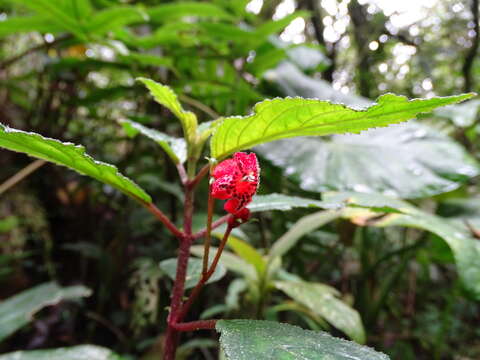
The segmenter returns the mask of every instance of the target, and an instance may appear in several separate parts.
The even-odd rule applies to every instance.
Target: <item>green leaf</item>
[[[191,144],[195,143],[196,138],[197,120],[195,114],[184,110],[179,102],[176,94],[168,86],[162,85],[152,80],[144,78],[138,78],[137,80],[141,81],[149,90],[151,94],[158,103],[168,108],[181,122],[185,138]]]
[[[369,225],[378,227],[399,226],[416,228],[426,230],[435,234],[444,240],[452,250],[456,263],[459,275],[465,287],[476,299],[480,299],[480,247],[477,240],[470,235],[460,226],[450,222],[446,219],[423,211],[401,200],[393,199],[377,194],[365,194],[359,193],[348,192],[344,193],[339,193],[325,194],[326,201],[341,201],[358,206],[367,207],[373,204],[377,207],[384,206],[400,208],[403,214],[389,214],[379,219],[377,218],[378,213],[368,214],[368,209],[352,208],[343,210],[343,216],[352,219],[360,219],[363,224],[367,218],[376,218]]]
[[[180,163],[185,163],[187,156],[186,143],[184,139],[180,138],[176,138],[165,134],[154,129],[149,128],[138,123],[127,119],[123,119],[119,121],[129,136],[135,136],[139,133],[153,140],[162,147],[163,150],[165,151],[175,164]]]
[[[270,250],[269,255],[270,259],[284,255],[287,252],[296,245],[300,238],[318,228],[334,220],[342,215],[340,211],[322,211],[303,217],[299,220],[283,235],[276,241]]]
[[[115,6],[117,7],[112,7],[96,12],[87,24],[86,30],[91,34],[102,35],[117,28],[133,23],[148,21],[148,16],[144,10],[138,7],[130,6]]]
[[[59,26],[63,29],[70,32],[83,41],[87,41],[88,39],[82,22],[89,18],[88,14],[91,10],[89,5],[88,0],[80,0],[76,1],[64,0],[57,0],[54,2],[50,0],[14,0],[22,4],[35,11],[40,15],[48,19],[54,24]]]
[[[221,333],[220,342],[228,360],[249,360],[253,359],[272,360],[291,360],[296,359],[313,360],[389,360],[387,356],[372,349],[358,344],[333,337],[326,333],[304,330],[296,326],[268,321],[250,320],[219,320],[216,325],[217,331]]]
[[[314,313],[322,317],[335,327],[341,330],[353,340],[362,344],[366,341],[365,332],[359,313],[337,297],[341,294],[337,290],[324,284],[295,281],[275,281],[274,285],[278,289],[282,291],[296,301],[310,309]]]
[[[148,14],[152,22],[176,21],[180,18],[187,16],[193,16],[205,18],[232,19],[232,16],[216,5],[209,3],[190,2],[187,1],[181,2],[157,5],[148,9]]]
[[[127,195],[145,202],[150,203],[152,199],[148,194],[132,181],[119,173],[116,167],[95,160],[85,153],[84,147],[70,143],[63,143],[57,140],[46,138],[38,134],[12,129],[0,124],[0,146],[9,150],[25,153],[31,156],[42,159],[61,165],[65,166],[82,174],[92,177],[121,191]]]
[[[309,208],[336,209],[340,208],[339,204],[331,203],[323,201],[292,196],[274,193],[273,194],[263,195],[258,195],[254,196],[253,201],[247,207],[253,212],[258,212],[276,210],[286,211],[295,208]]]
[[[364,110],[355,110],[343,105],[333,104],[327,101],[297,98],[291,98],[267,100],[256,104],[252,115],[245,117],[227,117],[217,128],[211,140],[211,151],[214,158],[221,159],[234,152],[250,148],[259,144],[284,138],[314,135],[326,135],[346,133],[356,133],[375,127],[382,127],[412,119],[418,114],[428,112],[438,107],[459,102],[471,98],[475,94],[465,94],[456,96],[409,100],[405,97],[392,94],[387,94],[378,98],[376,104]]]
[[[34,287],[19,294],[0,302],[0,341],[6,338],[13,333],[33,320],[33,316],[44,307],[54,305],[64,300],[74,299],[89,296],[91,293],[88,288],[81,286],[74,286],[61,288],[56,283],[46,283]]]
[[[80,345],[74,347],[43,350],[23,351],[18,351],[2,355],[0,355],[0,360],[121,360],[122,358],[108,349],[93,345]]]
[[[301,188],[308,191],[352,191],[378,193],[405,198],[416,198],[430,196],[455,189],[472,177],[480,174],[480,167],[464,148],[447,136],[435,130],[418,123],[413,122],[381,129],[373,129],[359,135],[337,135],[329,139],[314,138],[296,139],[287,139],[259,146],[255,150],[284,170],[284,174],[299,182]],[[285,148],[295,148],[295,153],[285,152]]]
[[[63,27],[57,25],[51,22],[51,20],[46,17],[42,16],[24,16],[20,17],[10,17],[3,21],[0,21],[0,37],[2,37],[23,32],[33,32],[31,31],[44,32],[57,33],[63,31]]]
[[[201,277],[202,272],[203,260],[195,258],[190,258],[188,262],[188,268],[187,272],[185,285],[185,289],[193,288],[197,284]],[[174,281],[176,276],[177,260],[176,258],[170,258],[172,259],[167,259],[160,262],[160,268]],[[225,276],[226,272],[225,268],[222,264],[218,264],[215,271],[207,282],[207,284],[215,282],[219,280]],[[211,257],[209,263],[214,259]]]

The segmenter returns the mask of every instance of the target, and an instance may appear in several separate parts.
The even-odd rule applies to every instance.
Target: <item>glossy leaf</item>
[[[321,316],[336,328],[341,330],[353,340],[362,344],[366,341],[365,332],[359,313],[337,297],[341,294],[337,290],[324,284],[299,281],[275,281],[275,287],[283,292],[299,303],[305,306],[315,314]]]
[[[273,194],[263,195],[258,195],[254,196],[253,200],[248,206],[251,212],[256,212],[278,210],[284,211],[291,210],[295,208],[311,208],[334,209],[339,208],[339,205],[334,203],[330,203],[323,201],[292,196],[274,193]]]
[[[272,259],[276,257],[282,256],[292,248],[303,236],[341,216],[341,212],[337,211],[321,211],[316,213],[306,216],[297,221],[291,228],[274,243],[270,250],[269,255]]]
[[[91,293],[89,289],[82,286],[60,287],[55,283],[45,283],[24,291],[1,302],[0,303],[0,341],[4,339],[33,320],[33,316],[44,307],[54,305],[64,300],[75,299],[89,296]]]
[[[173,90],[167,86],[158,83],[152,80],[144,78],[138,78],[137,80],[141,81],[149,90],[151,94],[158,103],[168,108],[181,122],[184,134],[190,143],[194,143],[195,141],[197,125],[197,120],[195,114],[184,110]]]
[[[287,139],[257,147],[256,151],[284,170],[284,174],[298,181],[301,188],[308,191],[344,191],[375,192],[405,198],[414,198],[425,197],[453,190],[472,177],[480,174],[480,167],[470,155],[455,141],[435,130],[417,123],[411,123],[370,130],[360,135],[337,135],[328,140],[319,138]],[[286,152],[284,148],[295,148],[295,152]]]
[[[186,161],[187,156],[186,143],[184,139],[180,138],[176,138],[165,134],[161,132],[138,123],[127,119],[120,120],[120,122],[125,130],[129,136],[134,136],[140,133],[154,141],[161,146],[163,150],[167,153],[174,163],[182,163]]]
[[[56,33],[63,31],[63,27],[57,25],[51,22],[47,17],[41,16],[24,16],[20,17],[10,17],[3,21],[0,21],[0,37],[2,37],[23,32],[32,32],[32,31]]]
[[[143,190],[131,180],[119,173],[117,168],[112,165],[95,160],[85,153],[85,147],[69,143],[63,143],[57,140],[44,137],[36,133],[26,132],[10,128],[0,124],[0,147],[10,150],[24,153],[34,157],[65,166],[82,174],[93,178],[109,185],[121,191],[127,195],[145,202],[150,203],[152,198]]]
[[[451,222],[446,219],[423,211],[403,201],[376,194],[348,193],[334,193],[330,194],[325,194],[325,199],[333,201],[344,201],[345,203],[358,205],[367,207],[374,203],[377,208],[381,205],[391,207],[399,207],[404,214],[389,214],[378,219],[378,213],[369,213],[368,209],[353,208],[343,210],[343,216],[351,219],[355,222],[361,225],[367,225],[379,227],[396,226],[400,226],[416,228],[426,230],[435,234],[444,240],[451,249],[455,259],[459,275],[465,287],[475,298],[480,299],[480,247],[477,240],[470,235],[466,233],[462,227]],[[375,219],[370,222],[369,219]]]
[[[250,360],[254,359],[271,360],[292,360],[296,359],[307,360],[389,360],[387,356],[370,348],[356,343],[333,337],[326,333],[304,330],[296,326],[268,321],[252,320],[219,320],[216,326],[217,331],[221,333],[220,342],[228,360]]]
[[[234,152],[250,148],[259,144],[284,138],[313,135],[326,135],[348,133],[356,133],[375,127],[382,127],[412,119],[418,114],[431,111],[438,107],[459,102],[470,98],[474,94],[467,94],[456,96],[409,100],[405,97],[391,94],[387,94],[378,98],[376,104],[364,110],[354,110],[343,105],[333,104],[327,101],[297,98],[291,98],[267,100],[256,104],[252,115],[245,117],[228,117],[218,126],[211,140],[211,151],[214,158],[221,159]]]
[[[102,35],[117,28],[133,23],[140,22],[148,20],[148,16],[142,8],[131,6],[115,6],[96,12],[93,16],[90,21],[87,22],[87,26],[86,28],[89,33],[93,35]]]
[[[200,259],[194,258],[190,258],[188,262],[188,267],[185,284],[185,289],[193,288],[197,284],[201,277],[203,261]],[[172,280],[175,280],[177,263],[177,258],[171,258],[160,262],[160,266],[161,270],[165,272]],[[216,282],[222,278],[226,273],[226,269],[222,264],[218,264],[214,273],[207,282],[208,283]],[[213,258],[209,259],[213,261]]]
[[[18,351],[2,355],[0,355],[0,360],[121,360],[122,358],[108,349],[93,345],[80,345],[72,347],[42,350],[22,351]]]

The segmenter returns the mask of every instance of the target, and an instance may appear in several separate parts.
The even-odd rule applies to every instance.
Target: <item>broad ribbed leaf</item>
[[[357,206],[367,207],[372,206],[378,208],[382,206],[394,208],[398,208],[404,214],[388,214],[380,219],[376,219],[368,224],[372,226],[382,227],[393,226],[401,226],[423,229],[435,234],[444,240],[452,250],[460,277],[465,287],[474,296],[480,300],[480,247],[476,239],[466,233],[463,227],[450,222],[444,218],[424,212],[409,204],[401,200],[393,199],[377,194],[365,194],[359,193],[347,192],[345,193],[329,193],[325,194],[326,201],[343,202]],[[368,213],[368,209],[357,209],[347,209],[343,210],[343,216],[364,224],[370,218],[376,218],[378,213]]]
[[[89,176],[120,190],[127,195],[148,203],[151,203],[151,198],[148,194],[132,181],[119,173],[117,168],[112,165],[97,161],[86,154],[83,146],[77,145],[70,143],[63,143],[57,140],[46,138],[38,134],[12,129],[0,124],[0,146],[9,150],[20,152],[61,165],[65,166],[82,174]]]
[[[202,272],[203,260],[195,258],[190,258],[188,262],[188,267],[185,284],[185,289],[193,288],[197,284],[201,277]],[[176,274],[177,262],[177,258],[171,258],[160,262],[160,266],[161,270],[165,272],[172,280],[175,280]],[[221,279],[226,273],[225,267],[220,264],[216,267],[215,271],[207,283],[215,282]],[[213,261],[213,256],[209,259]]]
[[[313,135],[324,135],[348,133],[356,133],[375,127],[381,127],[409,120],[421,113],[429,112],[438,107],[459,102],[474,96],[474,94],[465,94],[456,96],[409,100],[405,97],[391,94],[387,94],[378,98],[376,104],[364,110],[355,110],[346,106],[318,100],[295,98],[276,99],[264,101],[255,105],[253,114],[246,117],[227,117],[217,128],[211,140],[211,151],[214,158],[221,159],[234,152],[249,148],[259,144],[284,138]]]
[[[310,309],[314,313],[322,317],[335,327],[341,330],[353,340],[362,344],[365,342],[365,333],[361,319],[358,312],[342,301],[337,297],[341,294],[337,290],[324,284],[295,281],[275,281],[274,285],[278,289],[282,291],[296,301]]]
[[[318,138],[286,139],[258,146],[255,150],[270,161],[284,170],[284,174],[297,181],[302,189],[309,191],[352,191],[378,193],[406,198],[414,198],[425,197],[453,190],[472,177],[480,174],[480,167],[475,161],[462,147],[449,137],[433,129],[417,123],[412,122],[381,129],[373,129],[359,135],[336,135],[330,139]],[[295,151],[285,151],[285,149],[295,149]]]
[[[172,137],[154,129],[149,128],[131,120],[124,119],[119,121],[129,136],[134,136],[139,133],[157,142],[175,163],[182,163],[186,161],[187,156],[186,143],[184,139]]]
[[[108,349],[93,345],[80,345],[72,347],[42,350],[24,351],[18,351],[2,355],[0,355],[0,360],[121,360],[122,358]]]
[[[216,325],[217,331],[221,333],[220,342],[226,356],[227,360],[250,360],[255,359],[272,360],[389,360],[387,356],[368,347],[333,337],[326,333],[304,330],[296,326],[269,321],[249,320],[219,320]]]
[[[278,210],[284,211],[291,210],[295,208],[311,208],[332,209],[336,209],[340,207],[340,205],[323,201],[298,197],[296,196],[290,196],[282,194],[272,193],[274,194],[262,195],[258,195],[254,196],[253,200],[248,206],[251,212],[256,212]]]
[[[89,289],[82,286],[74,286],[61,288],[56,283],[46,283],[37,286],[0,302],[0,341],[4,339],[33,320],[33,315],[45,307],[56,304],[63,300],[74,299],[89,296],[91,292]]]
[[[141,81],[149,90],[151,94],[157,102],[168,108],[181,122],[184,134],[190,143],[194,143],[195,141],[197,125],[197,121],[196,116],[192,112],[186,111],[182,108],[182,106],[178,100],[177,96],[170,87],[158,83],[150,79],[144,78],[138,78],[137,80]]]

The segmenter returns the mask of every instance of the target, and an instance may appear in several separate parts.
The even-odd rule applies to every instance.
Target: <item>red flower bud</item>
[[[257,190],[259,183],[259,167],[257,158],[254,153],[246,154],[248,153],[239,152],[234,154],[233,158],[222,161],[214,168],[213,175],[214,181],[211,186],[211,195],[215,198],[223,200],[229,200],[224,204],[224,209],[233,215],[242,222],[247,221],[250,213],[246,207],[251,201]]]

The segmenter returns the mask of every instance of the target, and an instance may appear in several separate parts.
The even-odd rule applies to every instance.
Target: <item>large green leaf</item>
[[[392,94],[387,94],[378,98],[376,104],[364,110],[355,110],[346,106],[318,100],[295,98],[276,99],[263,101],[255,105],[253,114],[246,117],[228,117],[218,126],[211,140],[211,148],[212,156],[218,159],[223,158],[234,152],[249,148],[259,144],[284,138],[313,135],[324,135],[348,133],[356,133],[375,127],[382,127],[411,119],[422,113],[429,112],[438,107],[459,102],[471,98],[475,94],[465,94],[456,96],[409,100],[405,97]]]
[[[185,289],[193,288],[197,284],[201,277],[202,273],[202,269],[203,261],[199,259],[195,258],[190,258],[188,262],[188,266],[185,284]],[[160,262],[160,266],[161,270],[165,272],[172,280],[175,280],[176,275],[177,261],[176,257],[175,258],[167,259]],[[225,267],[220,263],[216,268],[210,279],[206,282],[209,283],[216,282],[222,278],[226,273]],[[210,263],[213,259],[213,257],[210,257]]]
[[[18,351],[2,355],[0,355],[0,360],[121,360],[122,358],[108,349],[93,345],[80,345],[74,347],[43,350],[23,351]]]
[[[74,299],[89,296],[90,290],[82,286],[60,287],[54,283],[46,283],[35,287],[0,302],[0,341],[4,339],[25,325],[32,321],[34,314],[44,307],[56,304],[63,300]]]
[[[190,144],[195,143],[197,124],[197,120],[194,113],[184,110],[177,97],[177,96],[170,87],[158,83],[150,79],[144,78],[138,78],[137,80],[141,81],[149,90],[151,94],[157,102],[168,108],[181,122],[185,138],[187,138]]]
[[[31,156],[49,161],[72,169],[82,174],[92,177],[117,189],[130,196],[150,204],[151,198],[148,194],[132,181],[119,173],[117,168],[109,164],[101,162],[95,160],[85,153],[84,147],[70,143],[63,143],[57,140],[44,137],[36,133],[26,132],[10,128],[0,124],[0,147],[19,152],[25,153]]]
[[[362,344],[366,341],[365,333],[361,319],[358,312],[342,301],[337,297],[341,294],[337,290],[327,285],[318,283],[312,283],[300,281],[275,281],[274,283],[276,288],[282,291],[296,301],[302,304],[308,308],[314,313],[324,318],[331,324],[345,333],[353,340]]]
[[[377,194],[347,193],[326,193],[325,197],[327,201],[342,202],[357,206],[361,206],[366,208],[373,205],[376,208],[383,206],[395,208],[396,207],[401,210],[402,214],[393,213],[377,219],[378,213],[368,213],[368,209],[353,208],[342,210],[343,216],[354,220],[359,219],[361,223],[365,223],[370,218],[374,219],[366,224],[378,227],[399,226],[417,228],[426,230],[435,234],[444,240],[451,249],[455,259],[459,275],[465,287],[475,298],[480,299],[480,247],[477,240],[466,233],[462,227],[451,222],[446,219],[423,211],[401,200],[393,199]]]
[[[470,178],[480,173],[480,167],[468,153],[452,139],[433,129],[417,123],[412,122],[381,129],[372,129],[360,135],[336,135],[329,139],[316,138],[288,139],[262,145],[256,148],[259,153],[284,170],[284,174],[298,181],[301,188],[310,191],[347,191],[374,192],[406,198],[425,197],[455,189]],[[285,152],[286,148],[295,149],[295,152]]]
[[[174,163],[182,163],[186,161],[187,156],[186,143],[184,139],[180,138],[176,138],[165,134],[161,132],[138,123],[127,119],[120,120],[120,122],[129,136],[134,136],[138,133],[142,134],[158,143],[163,149],[167,153]]]
[[[372,349],[358,344],[333,337],[324,332],[307,331],[295,326],[268,321],[250,320],[219,320],[216,325],[217,331],[221,333],[220,342],[223,350],[228,360],[249,360],[253,359],[272,360],[377,360],[389,360],[387,356]]]
[[[334,209],[339,208],[339,204],[330,203],[323,201],[281,194],[273,193],[274,194],[262,195],[258,195],[254,196],[253,201],[247,207],[253,212],[257,212],[275,210],[279,210],[286,211],[295,208],[311,208]]]

